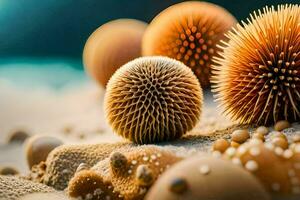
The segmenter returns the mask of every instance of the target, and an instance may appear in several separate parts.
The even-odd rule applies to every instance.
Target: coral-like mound
[[[101,144],[79,145],[64,145],[57,148],[52,151],[48,156],[46,162],[42,162],[38,165],[35,165],[32,169],[31,173],[29,176],[30,179],[40,182],[53,187],[58,190],[62,190],[66,188],[70,179],[72,178],[78,167],[81,163],[83,163],[90,167],[91,167],[101,160],[106,158],[116,149],[130,149],[133,145],[125,143],[118,143],[116,144]]]
[[[207,156],[200,156],[198,155],[191,158],[189,158],[177,163],[164,173],[151,188],[145,198],[149,200],[156,199],[172,200],[177,199],[201,199],[236,200],[240,199],[247,200],[269,200],[270,198],[268,194],[254,176],[253,176],[245,170],[227,161]]]
[[[173,164],[177,162],[182,159],[167,151],[161,150],[155,147],[145,147],[126,153],[122,154],[115,152],[110,157],[110,167],[111,181],[114,187],[114,190],[118,192],[126,199],[143,199],[144,196],[149,188],[161,174]]]
[[[38,192],[42,193],[46,193],[55,192],[55,190],[54,189],[42,184],[33,182],[28,180],[26,180],[13,176],[4,176],[0,175],[0,199],[11,200],[17,200],[21,197],[25,195]]]
[[[97,200],[108,199],[112,199],[116,200],[122,198],[119,198],[119,194],[115,192],[113,192],[113,188],[110,182],[104,180],[99,174],[92,170],[83,170],[77,173],[76,173],[75,177],[70,180],[68,188],[68,193],[70,197],[78,198],[81,197],[82,199]]]
[[[146,30],[142,45],[143,55],[161,55],[170,57],[181,61],[191,68],[198,78],[202,87],[206,87],[210,85],[210,76],[212,57],[220,50],[216,45],[220,40],[224,38],[223,34],[229,30],[236,22],[235,18],[226,10],[214,4],[203,2],[184,2],[171,6],[158,15],[150,24]]]
[[[141,56],[141,43],[142,37],[147,25],[143,22],[137,20],[129,19],[119,19],[107,23],[103,25],[96,30],[92,34],[88,39],[85,45],[83,53],[83,60],[85,68],[90,75],[100,84],[105,87],[108,81],[113,74],[119,67],[133,59]]]
[[[242,166],[249,171],[255,175],[264,185],[267,190],[271,192],[274,197],[280,197],[284,199],[289,197],[298,196],[299,198],[300,192],[300,144],[294,144],[294,149],[292,148],[282,149],[277,143],[273,144],[270,142],[263,143],[261,140],[253,139],[240,146],[235,150],[233,150],[229,158],[235,163]],[[284,140],[282,136],[279,137]]]
[[[117,151],[112,153],[109,158],[101,161],[94,166],[89,170],[80,171],[74,175],[69,184],[68,190],[71,197],[82,197],[89,195],[92,199],[99,200],[101,199],[96,191],[99,187],[102,190],[101,196],[110,196],[115,195],[117,199],[142,199],[150,187],[155,181],[169,166],[182,159],[182,158],[176,156],[172,153],[153,146],[141,146],[129,152],[124,152]],[[84,191],[83,188],[90,188]],[[95,187],[95,185],[99,186]]]
[[[278,6],[277,10],[272,7],[265,7],[262,12],[255,13],[247,20],[248,24],[244,22],[231,32],[227,34],[229,42],[224,42],[222,47],[223,51],[220,56],[215,58],[217,64],[214,67],[212,82],[216,84],[214,89],[221,104],[225,108],[226,112],[233,119],[243,123],[270,124],[283,119],[293,122],[300,120],[300,56],[299,52],[300,48],[300,7],[297,5]]]
[[[121,67],[112,77],[107,85],[107,90],[105,96],[105,107],[106,117],[113,130],[123,137],[140,144],[152,143],[177,139],[195,126],[199,119],[202,105],[202,90],[197,79],[191,70],[182,63],[166,57],[143,57],[134,60]]]

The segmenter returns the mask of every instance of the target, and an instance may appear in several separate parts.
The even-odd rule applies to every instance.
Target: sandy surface
[[[0,107],[0,125],[1,129],[0,140],[0,165],[12,165],[17,166],[23,172],[27,170],[24,158],[23,147],[20,145],[6,145],[6,140],[9,134],[15,130],[24,130],[33,135],[38,134],[51,135],[60,138],[66,143],[92,143],[113,142],[122,141],[123,139],[112,132],[105,120],[103,109],[103,101],[105,90],[99,87],[93,82],[88,80],[74,86],[66,86],[58,90],[48,87],[20,87],[13,83],[3,80],[0,75]],[[221,115],[219,110],[213,100],[211,92],[205,92],[205,103],[201,119],[198,125],[189,134],[193,135],[197,134],[206,135],[216,130],[225,128],[233,124],[231,121]]]

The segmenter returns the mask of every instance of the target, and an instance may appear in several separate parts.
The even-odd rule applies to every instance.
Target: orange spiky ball
[[[297,5],[280,5],[276,11],[273,7],[265,7],[262,11],[254,12],[247,21],[248,23],[242,22],[243,26],[238,25],[237,28],[227,34],[228,42],[224,42],[222,47],[223,51],[220,55],[214,59],[217,64],[213,66],[214,70],[212,80],[212,82],[216,84],[214,90],[217,94],[218,99],[228,115],[233,119],[243,123],[268,124],[274,123],[279,120],[287,120],[291,122],[300,120],[300,14],[300,7]]]
[[[141,56],[141,43],[142,37],[147,26],[147,24],[141,21],[132,19],[117,19],[109,22],[101,26],[93,32],[86,42],[83,53],[83,62],[86,70],[90,76],[94,79],[101,85],[105,87],[109,79],[118,68],[129,61],[138,57]]]
[[[200,82],[202,87],[205,88],[210,85],[211,57],[219,50],[216,45],[223,37],[224,32],[227,32],[236,22],[235,18],[226,10],[214,4],[203,2],[191,2],[193,1],[176,4],[168,8],[159,14],[151,23],[146,30],[143,38],[142,47],[143,56],[158,55],[167,56],[181,61],[193,70]]]

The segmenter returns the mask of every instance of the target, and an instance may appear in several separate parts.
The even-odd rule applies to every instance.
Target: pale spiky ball
[[[211,81],[216,84],[214,89],[221,104],[225,108],[226,112],[233,119],[243,123],[270,124],[283,119],[290,121],[298,121],[300,118],[300,21],[300,7],[297,5],[280,5],[275,11],[274,7],[265,7],[262,11],[254,12],[246,22],[242,22],[243,26],[239,25],[234,30],[227,34],[229,42],[224,42],[223,48],[224,52],[214,59],[218,63],[214,68],[214,75]]]
[[[219,50],[216,46],[220,39],[224,39],[224,33],[228,31],[236,22],[235,18],[227,11],[223,8],[213,4],[205,2],[188,1],[174,5],[161,12],[151,23],[146,30],[143,38],[142,47],[143,55],[158,55],[167,56],[179,60],[192,69],[200,81],[202,87],[207,88],[210,84],[209,80],[211,71],[211,61],[214,54]]]
[[[115,132],[124,137],[136,143],[143,144],[170,140],[178,138],[194,127],[198,121],[200,116],[202,103],[202,89],[196,77],[190,69],[180,62],[166,57],[144,57],[133,60],[121,67],[112,77],[108,83],[105,98],[105,107],[106,117]]]

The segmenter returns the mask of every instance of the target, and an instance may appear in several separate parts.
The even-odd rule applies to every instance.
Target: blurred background
[[[146,22],[150,22],[160,11],[173,4],[183,2],[179,0],[62,0],[45,0],[41,1],[37,0],[0,0],[0,55],[2,58],[8,56],[21,56],[48,57],[52,56],[59,57],[80,58],[84,44],[89,35],[98,27],[104,23],[117,18],[132,18],[139,19]],[[207,0],[225,8],[231,12],[238,20],[243,20],[253,11],[268,5],[275,5],[285,3],[299,3],[299,0],[250,0],[246,1],[236,0]]]
[[[6,137],[7,133],[19,128],[26,129],[35,132],[47,132],[51,134],[59,131],[66,126],[76,127],[78,136],[89,129],[102,130],[105,123],[98,122],[105,121],[102,110],[103,90],[92,81],[84,72],[82,62],[82,51],[85,43],[90,34],[97,28],[108,21],[120,18],[132,18],[141,20],[149,23],[157,14],[169,6],[183,1],[175,0],[41,0],[0,0],[0,132],[0,143]],[[238,20],[245,19],[252,12],[267,5],[275,5],[283,3],[296,3],[300,0],[281,1],[277,0],[252,0],[248,1],[234,0],[213,0],[209,1],[228,9]]]

